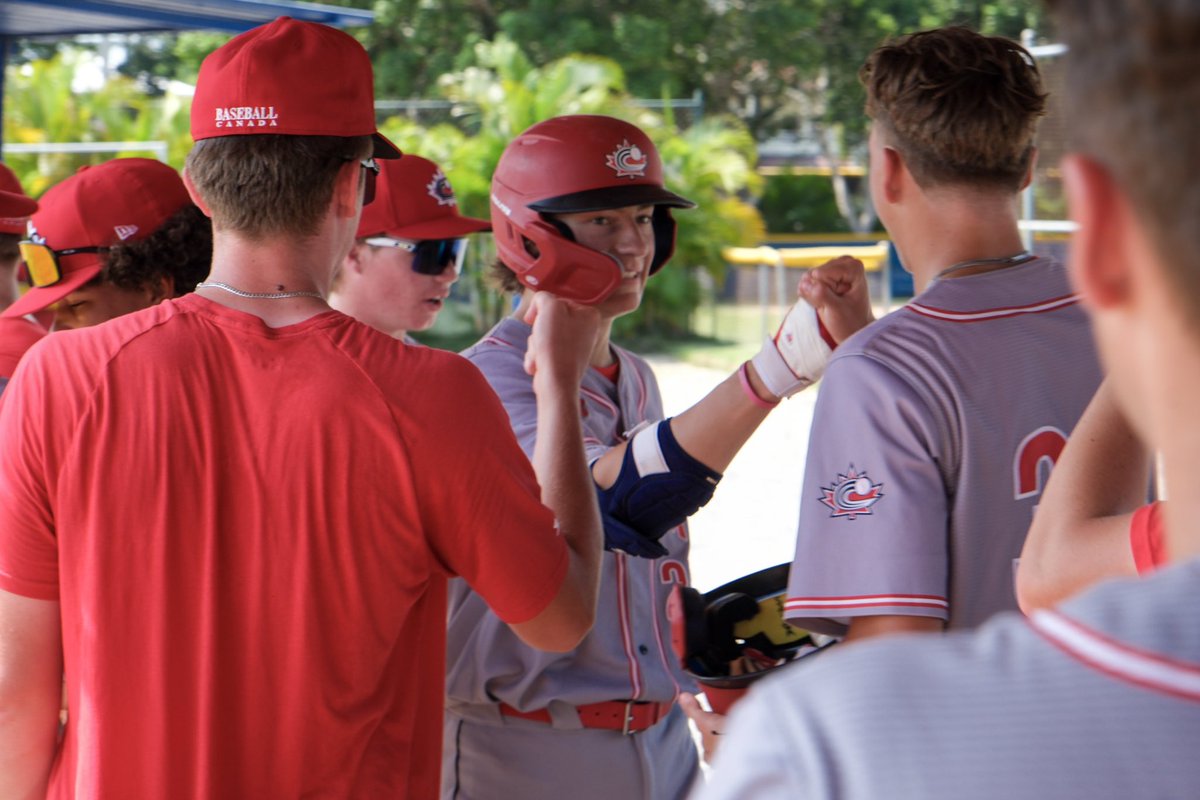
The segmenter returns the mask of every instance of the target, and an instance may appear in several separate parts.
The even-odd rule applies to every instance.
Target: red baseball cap
[[[50,188],[42,197],[39,207],[30,220],[29,239],[57,251],[89,247],[106,247],[146,238],[191,201],[180,175],[169,165],[149,158],[123,158],[81,168],[72,176]],[[80,253],[57,257],[62,277],[54,284],[30,289],[0,316],[15,317],[37,312],[50,306],[96,277],[104,266],[104,253]]]
[[[0,234],[25,235],[29,217],[38,207],[37,202],[26,196],[16,176],[9,167],[0,162]]]
[[[200,70],[191,108],[191,133],[194,140],[235,135],[274,134],[349,137],[371,135],[375,139],[375,158],[400,158],[400,150],[376,131],[372,67],[366,51],[354,38],[329,26],[296,20],[285,16],[235,37],[205,58]]]
[[[359,238],[383,235],[416,241],[458,237],[491,229],[490,221],[459,215],[454,191],[440,167],[430,160],[409,154],[399,160],[382,164],[374,200],[364,207],[357,233]]]

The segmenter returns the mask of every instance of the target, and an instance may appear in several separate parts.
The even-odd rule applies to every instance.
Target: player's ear
[[[1023,191],[1029,187],[1032,181],[1038,158],[1039,152],[1037,146],[1031,146],[1031,152],[1028,166],[1022,179],[1020,190]]]
[[[1129,297],[1135,220],[1130,204],[1107,169],[1092,158],[1079,154],[1069,154],[1060,162],[1071,218],[1078,226],[1071,243],[1069,265],[1072,282],[1087,304],[1099,310],[1124,303]]]
[[[360,240],[356,240],[347,254],[343,261],[342,269],[352,271],[358,274],[363,272],[365,264],[365,257],[368,251],[369,246],[365,244]]]
[[[182,171],[182,178],[186,189],[194,204],[207,216],[211,218],[211,213],[205,202],[196,187],[186,167]]]
[[[885,146],[881,150],[883,175],[880,186],[883,192],[884,200],[889,203],[895,203],[899,201],[903,194],[902,190],[906,182],[914,182],[908,169],[903,156],[895,147]]]
[[[339,171],[335,183],[332,201],[334,211],[338,217],[346,218],[359,214],[359,199],[361,191],[362,167],[357,159],[346,162]]]

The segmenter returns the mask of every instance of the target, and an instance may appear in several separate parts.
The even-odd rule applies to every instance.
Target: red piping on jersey
[[[611,400],[603,395],[581,386],[580,389],[580,394],[608,408],[614,417],[619,417],[619,409]]]
[[[660,617],[665,611],[666,605],[665,601],[656,601],[658,608],[653,611],[652,616],[656,641],[661,662],[667,675],[670,679],[674,688],[674,696],[679,695],[680,687],[668,662],[664,640],[661,632]],[[650,597],[659,598],[658,588],[663,585],[659,575],[659,566],[657,560],[647,558],[648,574],[650,585]]]
[[[481,341],[484,343],[502,346],[514,349],[517,347],[512,343],[492,335],[484,337]]]
[[[644,378],[640,370],[633,370],[638,389],[637,410],[637,418],[640,421],[645,419],[645,411],[648,393]]]
[[[1200,664],[1178,660],[1150,651],[1136,648],[1090,628],[1057,612],[1042,610],[1034,613],[1028,623],[1050,643],[1086,666],[1118,680],[1158,692],[1193,701],[1200,701]]]
[[[949,605],[947,599],[939,596],[901,594],[881,595],[832,597],[789,597],[785,603],[785,611],[814,610],[826,611],[844,609],[882,607],[914,607],[947,610]]]
[[[1079,295],[1073,294],[1023,306],[1004,307],[978,311],[957,311],[938,308],[915,303],[910,303],[903,308],[921,315],[950,322],[961,323],[977,322],[1029,314],[1050,312],[1077,304],[1080,300]]]
[[[627,595],[628,591],[628,581],[626,560],[627,556],[619,551],[614,553],[616,567],[618,607],[623,646],[626,654],[630,672],[631,692],[629,699],[636,700],[641,698],[642,690],[641,672],[640,667],[633,653],[632,634]]]

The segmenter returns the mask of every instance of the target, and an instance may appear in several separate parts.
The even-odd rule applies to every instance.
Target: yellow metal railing
[[[871,245],[841,245],[802,247],[725,247],[721,252],[728,263],[739,266],[757,266],[758,296],[762,319],[762,332],[765,337],[776,322],[770,309],[771,282],[769,273],[773,273],[775,302],[781,307],[789,306],[795,298],[786,295],[784,272],[786,268],[812,269],[836,257],[848,255],[861,260],[866,271],[880,273],[881,302],[885,313],[891,309],[891,280],[888,241],[881,241]]]
[[[770,266],[780,265],[795,268],[813,268],[841,255],[849,255],[862,261],[867,271],[882,271],[886,266],[889,250],[888,242],[882,241],[872,245],[843,245],[775,248],[767,246],[753,247],[726,247],[721,251],[728,264],[749,265],[764,264]]]

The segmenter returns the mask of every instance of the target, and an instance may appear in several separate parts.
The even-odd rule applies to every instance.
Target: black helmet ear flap
[[[676,245],[677,226],[669,206],[663,205],[654,206],[652,220],[655,249],[650,269],[651,276],[657,272],[672,256]]]
[[[710,602],[705,610],[706,624],[708,635],[708,648],[713,658],[723,662],[732,661],[741,654],[741,648],[735,635],[735,627],[738,623],[753,619],[759,612],[759,605],[756,599],[744,593],[734,592],[722,596]]]

